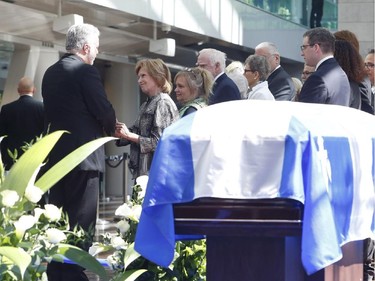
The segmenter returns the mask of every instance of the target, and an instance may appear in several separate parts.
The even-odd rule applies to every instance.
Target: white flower
[[[42,275],[41,281],[48,281],[48,277],[46,272],[43,272]]]
[[[55,244],[59,243],[67,238],[63,231],[60,230],[55,228],[49,228],[51,229],[47,229],[46,232],[47,238],[50,243]]]
[[[36,220],[34,216],[30,215],[23,215],[17,220],[19,221],[14,222],[16,229],[17,230],[23,231],[23,232],[32,227],[33,227],[36,222]]]
[[[104,247],[103,247],[96,243],[94,243],[89,249],[89,254],[93,256],[94,256],[104,251],[105,250]]]
[[[39,188],[33,185],[28,185],[26,188],[25,192],[25,196],[30,202],[35,203],[39,202],[41,199],[44,192]]]
[[[143,176],[139,176],[136,180],[136,184],[141,186],[141,190],[138,194],[138,198],[142,199],[143,198],[144,198],[146,191],[148,180],[148,176],[146,175],[141,175]]]
[[[4,190],[0,192],[0,194],[2,198],[2,205],[6,207],[13,207],[15,203],[19,200],[19,196],[17,192],[12,190]]]
[[[47,204],[43,207],[45,207],[45,214],[44,212],[45,217],[51,221],[59,221],[61,217],[61,210],[59,208],[52,204]]]
[[[129,229],[130,227],[130,223],[129,225],[128,221],[124,220],[120,220],[122,221],[119,221],[116,225],[120,232],[122,234],[126,233]]]
[[[141,214],[142,210],[142,206],[140,205],[134,205],[132,208],[132,214],[131,219],[137,222],[139,222],[139,221]]]
[[[132,212],[130,207],[126,204],[128,203],[125,203],[123,204],[116,209],[115,214],[117,216],[121,216],[127,218],[131,215]]]
[[[111,239],[111,244],[116,250],[125,249],[126,243],[121,237],[117,236],[113,236]]]
[[[131,207],[130,207],[125,203],[120,206],[119,206],[115,212],[116,217],[117,216],[120,216],[134,221],[139,222],[139,220],[141,213],[142,209],[141,205],[135,205]]]
[[[119,266],[118,261],[114,256],[115,255],[110,255],[107,257],[107,261],[110,265],[112,270],[116,270]]]
[[[34,216],[37,222],[38,221],[39,221],[40,216],[46,212],[44,209],[39,208],[35,208],[34,211]]]

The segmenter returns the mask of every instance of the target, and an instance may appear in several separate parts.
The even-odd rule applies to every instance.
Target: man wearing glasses
[[[303,84],[311,75],[311,74],[315,72],[315,67],[310,66],[305,63],[304,66],[303,71],[301,75],[301,80]]]
[[[307,79],[302,88],[299,99],[300,102],[330,104],[349,106],[350,90],[349,82],[347,76],[333,56],[335,48],[335,38],[331,32],[324,28],[319,27],[306,31],[303,36],[303,43],[300,48],[306,64],[311,66],[315,66],[315,72]]]
[[[375,77],[375,73],[374,69],[375,61],[375,50],[373,49],[371,49],[368,53],[365,58],[365,67],[369,78],[371,82],[371,85],[373,94],[375,94],[375,81],[374,83]]]

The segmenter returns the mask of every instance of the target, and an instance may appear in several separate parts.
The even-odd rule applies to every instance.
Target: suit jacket
[[[271,92],[276,100],[285,100],[289,101],[293,99],[296,93],[294,85],[292,80],[289,74],[281,67],[281,66],[271,73],[267,79],[268,83],[268,87]]]
[[[371,114],[374,114],[374,110],[373,106],[374,102],[374,96],[371,89],[371,83],[368,77],[367,76],[364,80],[359,83],[360,94],[361,100],[361,110]]]
[[[349,82],[347,76],[343,70],[334,58],[330,58],[323,62],[318,68],[305,82],[301,90],[300,94],[299,101],[303,102],[327,104],[334,104],[338,105],[349,106],[350,94],[350,87]]]
[[[213,92],[209,100],[209,105],[211,105],[217,103],[229,101],[234,100],[240,100],[241,96],[238,88],[236,84],[224,73],[223,74],[219,76],[216,80],[212,90]]]
[[[64,134],[51,152],[48,163],[53,165],[75,149],[90,141],[104,136],[104,132],[108,135],[112,135],[115,129],[116,118],[114,109],[108,100],[98,71],[94,66],[84,63],[78,56],[70,54],[65,54],[58,62],[48,68],[44,75],[42,83],[42,93],[45,110],[45,127],[51,132],[58,130],[66,130],[70,132],[69,134]],[[104,171],[105,160],[104,147],[101,147],[83,161],[77,168],[81,170]]]
[[[34,99],[32,96],[24,95],[17,100],[8,104],[3,105],[0,114],[0,136],[8,135],[1,141],[1,149],[2,159],[6,169],[10,169],[14,161],[9,156],[7,150],[11,150],[12,152],[16,149],[18,152],[18,159],[23,153],[22,147],[27,143],[31,143],[35,138],[43,133],[44,127],[44,114],[43,103]]]

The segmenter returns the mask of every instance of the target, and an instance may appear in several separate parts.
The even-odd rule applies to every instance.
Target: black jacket
[[[16,148],[18,152],[18,159],[23,153],[21,147],[28,143],[30,144],[35,138],[43,133],[44,123],[44,117],[43,102],[36,100],[32,97],[27,95],[23,95],[18,100],[2,106],[0,114],[0,136],[8,135],[1,141],[1,153],[3,162],[7,170],[11,168],[13,161],[9,156],[7,150],[9,149],[13,152]]]
[[[78,56],[70,54],[66,54],[56,63],[47,69],[43,78],[42,85],[42,93],[45,110],[46,121],[45,126],[51,132],[58,130],[66,130],[70,132],[69,134],[64,134],[52,151],[48,163],[52,165],[77,148],[90,141],[104,136],[104,132],[108,135],[112,135],[115,129],[116,118],[114,109],[108,100],[98,71],[94,66],[84,63]],[[101,147],[84,160],[77,169],[85,170],[104,171],[104,147]]]

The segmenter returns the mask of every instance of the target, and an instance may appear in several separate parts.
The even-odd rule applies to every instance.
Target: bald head
[[[271,42],[262,42],[255,47],[255,54],[258,55],[262,56],[266,58],[270,66],[272,73],[280,64],[280,54],[275,44]]]
[[[30,78],[26,77],[22,77],[19,82],[18,85],[18,92],[20,95],[29,94],[34,94],[35,88],[33,81]]]

